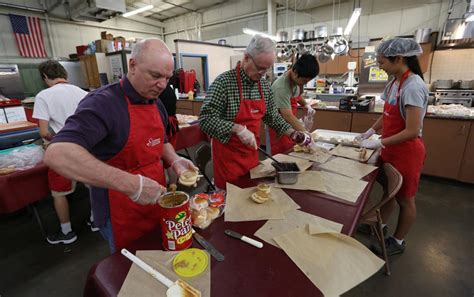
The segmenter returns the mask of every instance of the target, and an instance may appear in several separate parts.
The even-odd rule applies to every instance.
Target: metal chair
[[[361,217],[360,223],[369,225],[373,233],[375,233],[383,251],[383,255],[385,262],[385,274],[390,276],[390,268],[385,244],[385,240],[382,226],[383,222],[381,217],[380,210],[383,206],[395,198],[403,183],[403,178],[399,171],[389,163],[384,163],[377,178],[378,182],[383,186],[384,194],[382,200],[365,210]]]

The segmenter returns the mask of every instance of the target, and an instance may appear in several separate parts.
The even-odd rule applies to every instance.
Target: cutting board
[[[33,128],[37,128],[37,124],[26,121],[21,121],[12,123],[4,124],[0,124],[0,134],[3,133],[18,131],[31,129]]]

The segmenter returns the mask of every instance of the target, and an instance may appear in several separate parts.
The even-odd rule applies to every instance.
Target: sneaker
[[[398,244],[396,240],[392,237],[389,237],[385,239],[385,244],[387,252],[387,256],[390,256],[403,253],[406,245],[405,240],[402,244]],[[377,245],[373,245],[371,246],[371,250],[375,253],[380,256],[383,256],[383,252],[382,248],[378,243]]]
[[[76,234],[72,231],[67,234],[62,233],[62,231],[60,230],[54,234],[47,237],[47,239],[48,243],[53,244],[57,244],[61,243],[66,244],[70,244],[76,241],[78,239],[77,238]]]
[[[372,230],[369,224],[360,224],[357,229],[357,232],[364,234],[372,235]],[[388,227],[387,225],[382,228],[382,229],[384,237],[388,234]]]
[[[96,232],[100,230],[99,228],[95,227],[94,223],[93,221],[89,221],[91,220],[89,219],[88,218],[86,222],[87,226],[89,226],[92,232]]]

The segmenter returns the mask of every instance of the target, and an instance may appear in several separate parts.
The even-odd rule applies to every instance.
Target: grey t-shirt
[[[275,103],[278,109],[291,109],[291,105],[290,101],[291,97],[292,97],[298,94],[298,89],[295,85],[293,88],[290,88],[289,73],[290,72],[286,72],[273,82],[271,89],[274,95]]]
[[[422,136],[423,123],[423,119],[426,113],[428,101],[429,92],[427,87],[425,83],[421,78],[421,77],[415,74],[411,74],[405,81],[402,86],[400,91],[399,102],[399,106],[402,117],[405,119],[406,115],[406,106],[408,105],[417,107],[422,108],[423,111],[421,117],[422,124],[420,128],[419,136]],[[398,88],[399,84],[396,80],[392,87],[389,95],[388,92],[393,80],[387,84],[380,98],[392,105],[396,105],[396,95]]]

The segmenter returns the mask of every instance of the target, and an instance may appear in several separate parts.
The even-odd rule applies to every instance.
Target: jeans
[[[115,247],[113,234],[112,230],[112,226],[110,218],[106,221],[104,226],[100,227],[100,233],[104,239],[108,242],[111,254],[115,253]]]

